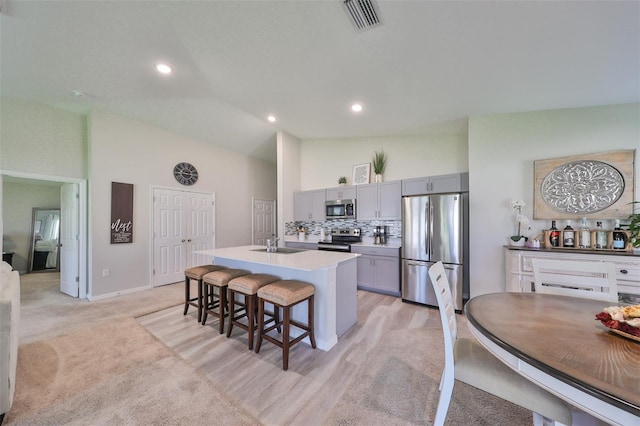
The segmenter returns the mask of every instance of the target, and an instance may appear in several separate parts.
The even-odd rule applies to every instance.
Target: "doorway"
[[[3,170],[1,174],[3,183],[13,183],[21,185],[22,192],[19,197],[12,200],[6,199],[12,195],[3,191],[3,217],[7,219],[16,215],[21,215],[20,209],[27,209],[31,212],[34,206],[26,205],[28,198],[37,199],[38,187],[54,187],[60,202],[60,221],[58,250],[59,254],[60,286],[60,291],[73,297],[87,298],[87,211],[86,180]],[[8,228],[6,219],[3,228],[3,241],[14,238],[18,240],[24,235],[25,247],[31,247],[31,213],[29,213],[29,223],[26,231],[22,233],[19,223],[13,225],[13,229]],[[25,267],[23,273],[29,272],[25,261]],[[24,257],[28,259],[26,251]],[[31,192],[30,187],[35,188]]]
[[[184,270],[193,266],[211,263],[211,258],[195,252],[215,248],[214,237],[215,211],[214,206],[215,194],[191,191],[160,188],[153,188],[153,224],[152,283],[153,287],[184,281]]]

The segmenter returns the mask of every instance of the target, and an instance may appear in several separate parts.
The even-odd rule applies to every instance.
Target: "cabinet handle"
[[[183,239],[180,241],[184,243],[184,242],[187,240]]]
[[[186,241],[190,242],[193,240],[189,239]]]
[[[628,274],[628,270],[624,269],[621,269],[620,272],[622,274]]]

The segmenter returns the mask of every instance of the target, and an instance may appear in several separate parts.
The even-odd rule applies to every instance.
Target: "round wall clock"
[[[187,186],[192,185],[197,182],[198,177],[198,173],[196,169],[192,164],[186,162],[182,162],[177,164],[174,168],[174,176],[177,181],[181,184]]]

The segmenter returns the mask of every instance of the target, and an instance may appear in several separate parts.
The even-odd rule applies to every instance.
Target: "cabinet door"
[[[374,274],[375,280],[374,285],[375,289],[388,294],[399,296],[400,294],[400,262],[398,257],[375,256],[374,260]]]
[[[294,193],[294,220],[298,221],[321,220],[325,220],[325,190],[315,190],[311,191],[303,191]]]
[[[357,195],[355,186],[345,186],[341,187],[331,188],[326,189],[326,199],[329,200],[355,199]]]
[[[311,215],[310,219],[317,221],[325,221],[325,203],[326,199],[325,194],[325,190],[317,190],[315,191],[311,191],[312,204],[311,211]]]
[[[312,199],[311,193],[307,192],[295,192],[294,195],[294,221],[306,221],[311,219]]]
[[[378,184],[365,184],[357,186],[357,199],[356,214],[358,220],[373,220],[377,219],[378,207]]]
[[[401,220],[401,184],[400,180],[395,182],[390,182],[380,183],[378,192],[379,198],[378,202],[379,208],[378,219],[393,220]]]
[[[468,191],[468,173],[459,173],[453,174],[433,176],[429,179],[431,180],[430,191],[432,193],[440,193],[455,192]]]
[[[430,184],[430,180],[427,176],[423,178],[419,178],[409,179],[402,180],[402,196],[413,195],[420,195],[429,193]]]
[[[357,258],[357,284],[358,288],[369,289],[374,289],[374,271],[373,267],[374,263],[373,261],[374,257],[367,255],[362,255]]]

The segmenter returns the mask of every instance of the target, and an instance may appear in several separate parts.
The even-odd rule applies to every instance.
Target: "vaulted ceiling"
[[[84,113],[96,107],[211,143],[218,144],[269,160],[275,161],[275,130],[282,129],[302,139],[413,135],[436,131],[462,131],[470,115],[640,102],[640,1],[377,1],[382,25],[356,32],[340,0],[302,1],[48,1],[0,0],[0,94],[4,97],[37,101]],[[175,69],[171,76],[157,75],[154,64],[164,61]],[[365,104],[364,112],[356,115],[348,109],[355,100]],[[272,125],[265,118],[272,113],[279,119]]]

